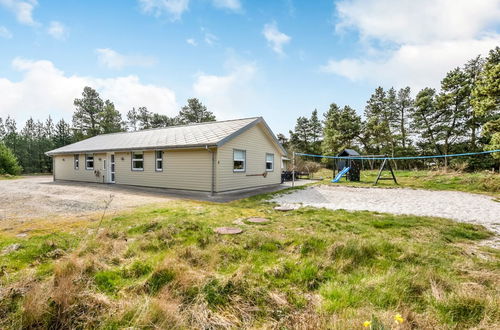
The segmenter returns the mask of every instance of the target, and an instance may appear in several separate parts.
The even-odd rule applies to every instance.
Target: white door
[[[113,154],[109,154],[109,165],[108,170],[109,168],[108,181],[110,183],[115,183],[115,155]]]

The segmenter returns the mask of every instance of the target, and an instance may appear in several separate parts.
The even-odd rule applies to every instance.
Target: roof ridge
[[[93,138],[97,136],[105,136],[123,134],[137,133],[140,132],[156,130],[168,129],[180,127],[198,126],[201,125],[211,124],[227,122],[244,120],[253,119],[258,119],[263,117],[257,116],[253,117],[248,117],[244,118],[232,119],[217,121],[210,121],[198,123],[192,123],[179,125],[175,125],[164,127],[149,128],[135,131],[114,132],[112,133],[99,134],[89,138]]]

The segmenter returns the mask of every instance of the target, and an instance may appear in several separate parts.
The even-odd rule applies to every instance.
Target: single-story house
[[[282,158],[286,156],[286,152],[262,117],[210,122],[137,131],[106,134],[95,136],[45,153],[53,158],[53,172],[54,180],[66,180],[192,190],[215,193],[277,184],[281,183],[281,170]]]

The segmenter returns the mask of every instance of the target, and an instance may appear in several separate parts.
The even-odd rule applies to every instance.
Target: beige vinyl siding
[[[206,191],[210,191],[211,187],[211,155],[206,149],[193,149],[189,150],[166,150],[163,154],[163,171],[155,171],[155,151],[144,151],[144,171],[133,171],[131,165],[131,152],[115,152],[115,179],[117,184],[121,184],[143,186],[180,189]]]
[[[54,176],[55,180],[85,181],[86,182],[103,182],[103,175],[105,175],[105,171],[103,170],[104,160],[106,155],[102,153],[94,154],[94,169],[92,170],[86,170],[85,163],[85,154],[80,154],[79,163],[79,170],[74,169],[74,154],[60,155],[54,156]],[[99,170],[100,174],[98,177],[95,174],[93,170]]]
[[[217,152],[216,191],[220,192],[224,191],[276,184],[281,183],[281,175],[280,162],[282,154],[275,144],[265,132],[268,131],[259,124],[247,130],[229,141],[220,147]],[[233,150],[246,150],[246,170],[243,172],[233,172]],[[266,172],[266,153],[274,154],[274,171],[267,171],[267,177],[253,175],[258,174],[262,174]]]

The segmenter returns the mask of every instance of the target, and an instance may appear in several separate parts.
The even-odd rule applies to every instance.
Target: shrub
[[[22,172],[22,167],[19,165],[17,157],[14,154],[11,149],[6,146],[3,142],[0,142],[0,175],[4,174],[17,175]]]

